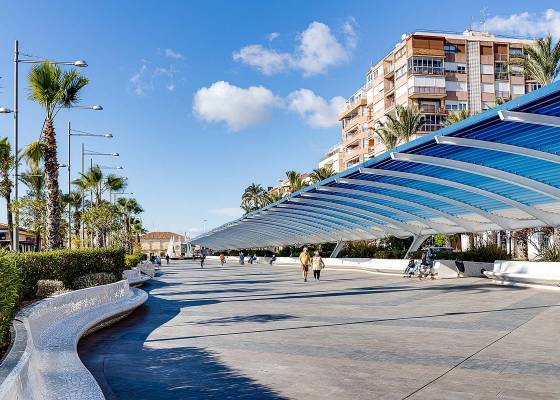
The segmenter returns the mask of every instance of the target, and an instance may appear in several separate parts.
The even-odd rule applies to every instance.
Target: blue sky
[[[95,132],[112,132],[114,140],[88,139],[85,148],[103,152],[120,152],[120,159],[97,159],[101,165],[124,165],[130,189],[146,210],[143,220],[149,230],[170,230],[195,235],[201,232],[204,218],[208,229],[239,216],[239,198],[244,188],[253,181],[270,187],[290,169],[305,171],[315,168],[322,154],[341,139],[335,116],[342,101],[364,82],[364,75],[371,62],[383,56],[404,33],[420,29],[462,31],[481,18],[480,11],[486,7],[489,28],[496,32],[535,36],[550,30],[560,37],[560,8],[555,1],[532,1],[484,2],[480,1],[456,2],[424,1],[417,5],[411,1],[404,14],[390,2],[354,1],[241,1],[165,1],[109,1],[83,2],[53,1],[4,2],[0,19],[0,106],[12,107],[12,59],[13,39],[19,39],[22,53],[59,60],[86,59],[90,66],[82,71],[92,80],[82,96],[84,105],[101,104],[105,110],[101,112],[74,110],[62,112],[56,119],[61,162],[67,162],[65,128],[68,121],[77,129]],[[23,64],[21,68],[20,142],[24,145],[37,138],[42,124],[42,111],[27,99],[26,77],[29,68]],[[12,118],[0,115],[0,136],[12,136]],[[79,139],[73,142],[72,162],[75,176],[80,163]],[[5,206],[1,204],[0,221],[5,221]],[[66,177],[63,173],[60,183],[66,187]]]

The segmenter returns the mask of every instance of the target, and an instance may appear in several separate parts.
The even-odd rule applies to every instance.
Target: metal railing
[[[508,60],[508,56],[507,54],[495,53],[494,56],[494,61],[497,62],[507,62]]]
[[[414,86],[409,88],[409,95],[414,94],[444,94],[446,93],[446,89],[445,87],[425,86]]]

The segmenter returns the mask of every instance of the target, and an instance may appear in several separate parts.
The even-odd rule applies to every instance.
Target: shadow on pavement
[[[101,387],[107,399],[245,399],[281,400],[285,399],[269,388],[256,382],[224,364],[212,353],[203,349],[194,347],[179,347],[155,349],[144,346],[151,332],[172,319],[181,312],[181,308],[213,304],[219,302],[215,300],[168,300],[155,296],[150,296],[146,304],[140,307],[129,317],[111,326],[101,330],[81,340],[78,347],[79,356],[84,364],[94,376]],[[167,288],[175,285],[153,280],[144,288],[148,293],[154,289]]]

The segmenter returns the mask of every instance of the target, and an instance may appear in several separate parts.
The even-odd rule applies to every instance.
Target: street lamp
[[[19,63],[30,64],[37,64],[47,62],[45,63],[60,65],[68,65],[80,68],[89,66],[85,60],[67,61],[55,61],[43,59],[39,60],[29,59],[19,59],[19,41],[15,39],[14,46],[14,106],[13,110],[14,118],[14,125],[13,129],[14,139],[14,199],[17,203],[18,197],[18,177],[19,161],[18,157],[19,151],[18,122],[19,115],[18,110],[19,68]],[[15,218],[14,219],[12,239],[13,239],[13,248],[17,253],[19,250],[19,213],[17,208],[14,213]]]
[[[111,156],[116,157],[120,156],[119,153],[104,153],[91,150],[84,149],[84,143],[82,143],[81,148],[81,166],[82,176],[84,173],[84,155],[97,156]],[[81,236],[81,247],[85,239],[85,231],[82,223]],[[96,136],[99,134],[93,134],[85,132],[80,131],[81,135],[92,136]],[[109,133],[105,134],[98,135],[103,136],[107,138],[113,138],[112,134]],[[93,168],[93,157],[90,160],[90,169]],[[82,216],[84,212],[84,202],[82,197]]]
[[[70,197],[71,189],[71,136],[94,137],[113,138],[113,134],[107,133],[103,134],[93,133],[85,131],[73,129],[71,127],[71,123],[69,120],[68,125],[68,129],[67,133],[68,137],[68,162],[67,166],[68,182],[68,194]],[[69,202],[68,207],[68,248],[71,249],[71,206]],[[74,106],[73,108],[91,109],[96,111],[103,110],[103,107],[99,105],[92,106]],[[83,247],[83,239],[82,234],[80,240],[81,247]],[[83,172],[83,155],[82,158],[82,174]],[[82,145],[82,152],[83,150],[83,143]],[[81,208],[83,209],[83,203]]]

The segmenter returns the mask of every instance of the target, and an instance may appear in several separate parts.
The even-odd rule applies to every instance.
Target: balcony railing
[[[418,132],[422,133],[433,132],[443,128],[443,125],[441,124],[424,124],[419,128]]]
[[[392,74],[394,71],[394,65],[392,64],[387,64],[384,68],[384,72],[385,76]]]
[[[445,108],[429,104],[422,104],[418,106],[418,110],[422,113],[439,114],[446,114],[447,110]]]
[[[507,62],[508,60],[508,56],[507,54],[495,53],[494,56],[494,61],[497,62]]]
[[[445,87],[425,86],[414,86],[409,88],[409,95],[418,94],[434,94],[439,95],[443,94],[443,96],[446,92],[446,88]]]
[[[512,96],[511,95],[509,91],[497,91],[496,90],[495,95],[497,98],[508,99]]]
[[[508,80],[509,77],[508,72],[509,71],[495,71],[494,76],[495,79],[498,80]]]
[[[412,66],[414,67],[409,67],[408,71],[409,75],[412,74],[412,75],[416,74],[427,75],[445,75],[445,69],[442,67],[428,67]]]

